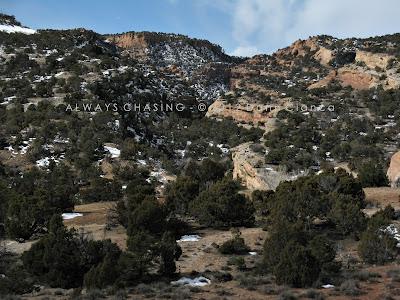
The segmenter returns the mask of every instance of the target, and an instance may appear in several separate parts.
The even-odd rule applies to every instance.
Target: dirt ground
[[[216,247],[232,237],[231,232],[211,229],[195,229],[190,234],[200,235],[199,241],[189,242],[178,242],[184,251],[177,263],[177,270],[184,276],[190,276],[193,271],[203,273],[227,270],[233,275],[234,280],[220,283],[213,280],[210,285],[190,291],[191,299],[238,299],[242,300],[275,299],[285,299],[278,295],[284,291],[305,299],[304,294],[308,291],[304,289],[291,289],[287,287],[278,286],[273,283],[258,285],[254,287],[244,287],[238,277],[243,276],[252,276],[247,273],[240,272],[233,266],[228,267],[229,255],[221,255]],[[326,299],[357,299],[362,300],[377,299],[400,299],[400,279],[389,276],[388,271],[397,269],[400,275],[400,266],[396,262],[383,266],[367,266],[360,263],[354,266],[358,271],[375,273],[379,276],[362,281],[358,280],[360,295],[346,295],[337,287],[329,289],[315,288],[317,292],[323,294]],[[115,203],[111,202],[101,202],[75,206],[75,211],[83,214],[83,216],[65,221],[66,226],[73,227],[98,240],[109,238],[123,249],[126,249],[126,230],[120,226],[113,227],[109,230],[106,230],[109,212],[113,210]],[[365,211],[369,215],[380,208],[390,204],[396,209],[400,209],[400,189],[382,188],[367,188],[365,191],[368,202],[374,205]],[[241,234],[247,244],[253,252],[257,252],[257,255],[245,255],[246,266],[252,266],[262,256],[262,246],[268,233],[259,228],[240,228]],[[357,242],[351,239],[339,241],[337,259],[344,261],[350,257],[357,257]],[[25,295],[24,299],[69,299],[69,291],[54,289],[45,289],[35,295]],[[148,295],[138,293],[133,290],[128,293],[128,299],[156,299]],[[27,248],[31,245],[26,244],[22,247]],[[270,295],[270,289],[276,292]],[[175,290],[178,295],[181,290]],[[185,299],[182,294],[179,299]],[[390,294],[391,298],[384,298]]]
[[[83,233],[87,234],[95,240],[100,240],[109,239],[118,245],[121,249],[126,250],[126,229],[120,225],[107,228],[108,219],[111,211],[115,208],[115,202],[98,202],[74,206],[74,212],[81,213],[84,215],[69,220],[65,220],[64,223],[67,227],[72,228],[72,227]]]
[[[381,208],[385,208],[387,205],[391,205],[395,209],[400,211],[400,188],[380,187],[378,188],[364,188],[365,193],[367,202],[371,203],[374,206],[367,208],[363,211],[370,216]]]
[[[8,240],[4,240],[4,246],[6,251],[12,253],[19,254],[19,255],[26,251],[30,249],[32,245],[35,241],[29,241],[21,243],[14,240],[10,240],[6,239]]]
[[[383,208],[384,207],[390,204],[391,205],[396,209],[400,209],[400,188],[380,187],[378,188],[364,188],[364,193],[365,191],[367,201],[378,205]]]
[[[11,168],[17,168],[26,171],[32,168],[33,164],[27,159],[26,155],[12,155],[10,151],[4,150],[0,150],[0,162],[1,162],[5,165]]]
[[[178,271],[185,273],[189,273],[194,270],[198,272],[203,272],[207,270],[214,271],[220,271],[223,266],[226,266],[229,256],[225,256],[220,254],[215,246],[220,245],[224,242],[232,238],[232,235],[230,231],[225,231],[208,229],[206,230],[201,230],[194,232],[201,237],[199,241],[195,242],[178,242],[182,249],[183,253],[177,264]],[[240,232],[246,243],[250,248],[252,252],[260,253],[267,233],[260,228],[241,228]],[[253,257],[249,255],[248,258],[250,259]]]

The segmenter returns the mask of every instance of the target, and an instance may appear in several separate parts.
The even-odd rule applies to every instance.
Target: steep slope
[[[400,136],[400,126],[397,121],[400,117],[400,96],[398,90],[400,83],[400,63],[397,56],[400,52],[399,34],[385,36],[365,39],[347,39],[341,40],[328,36],[318,36],[303,40],[298,40],[288,47],[277,51],[272,55],[257,55],[231,68],[230,92],[215,101],[209,108],[207,116],[216,119],[231,118],[238,124],[247,128],[252,127],[262,128],[267,134],[263,137],[267,146],[266,164],[284,165],[289,170],[320,169],[322,165],[330,164],[336,167],[347,162],[355,170],[368,160],[378,161],[384,164],[398,147]]]
[[[400,152],[397,152],[392,156],[390,161],[390,165],[387,172],[387,175],[390,181],[392,187],[400,187]]]
[[[102,160],[106,155],[118,165],[119,155],[108,155],[107,145],[112,144],[113,153],[118,153],[131,163],[158,173],[161,167],[177,172],[190,159],[200,160],[210,156],[219,159],[230,155],[228,149],[243,142],[259,138],[259,131],[239,128],[231,121],[218,122],[204,118],[204,105],[209,104],[228,90],[231,67],[237,64],[237,59],[224,54],[221,48],[208,42],[177,35],[156,33],[130,33],[104,36],[81,28],[70,30],[38,30],[36,34],[28,35],[0,32],[0,146],[0,156],[6,164],[18,170],[38,166],[46,169],[52,162],[59,163],[65,160],[81,169],[81,164],[97,169],[105,179],[112,178],[110,169],[120,167]],[[104,165],[109,166],[104,174]],[[16,22],[11,16],[9,22]]]
[[[394,35],[364,39],[338,39],[328,36],[320,36],[298,41],[272,55],[259,55],[246,59],[240,59],[226,55],[220,47],[204,40],[192,39],[182,35],[146,32],[131,32],[109,35],[101,35],[86,29],[68,30],[38,30],[36,34],[0,33],[0,100],[4,124],[0,128],[5,148],[19,141],[17,133],[23,131],[22,138],[25,142],[34,137],[32,125],[19,119],[15,108],[30,113],[37,108],[43,109],[43,102],[62,108],[67,106],[82,109],[73,111],[89,126],[93,120],[82,112],[83,104],[99,105],[105,115],[107,127],[98,125],[104,142],[112,142],[120,148],[121,141],[130,138],[144,146],[146,151],[138,150],[139,156],[160,163],[161,158],[147,152],[148,148],[158,150],[164,161],[173,160],[175,167],[184,165],[187,158],[203,159],[209,155],[223,157],[230,153],[224,150],[259,137],[260,128],[265,134],[261,142],[266,144],[265,165],[279,166],[289,171],[310,170],[318,171],[326,164],[336,166],[347,162],[355,170],[368,160],[376,160],[384,165],[392,154],[399,150],[399,72],[400,36]],[[183,105],[186,110],[170,114],[163,109],[144,111],[145,104]],[[5,26],[23,26],[12,17],[2,16]],[[211,121],[203,118],[205,112],[197,109],[203,101],[210,106],[206,114]],[[31,156],[34,163],[45,157],[35,144],[36,154]],[[24,145],[15,145],[6,155],[14,155],[24,149]],[[65,140],[70,136],[57,129],[51,134]],[[140,111],[124,111],[124,104],[137,105]],[[104,111],[105,105],[115,105],[117,111]],[[59,123],[70,117],[61,114],[55,117]],[[104,117],[94,111],[88,111],[96,118]],[[229,133],[217,132],[217,127]],[[37,131],[42,122],[37,121]],[[59,154],[53,158],[60,160]]]
[[[22,26],[20,22],[17,21],[14,16],[5,15],[0,13],[0,31],[8,33],[15,33],[32,34],[36,33],[36,30],[35,30]]]
[[[155,66],[165,72],[178,77],[187,82],[192,87],[198,90],[198,94],[202,100],[209,102],[227,91],[227,84],[229,83],[230,67],[241,60],[225,54],[220,46],[211,43],[205,40],[193,39],[183,35],[148,32],[128,32],[123,34],[107,35],[106,40],[116,45],[122,50],[122,54]]]

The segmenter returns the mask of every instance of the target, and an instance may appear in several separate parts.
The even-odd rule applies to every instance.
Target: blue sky
[[[365,37],[400,32],[400,1],[394,0],[273,0],[134,0],[129,1],[121,0],[19,0],[0,0],[0,11],[14,15],[25,25],[35,29],[46,28],[69,28],[84,27],[102,33],[116,33],[128,31],[143,31],[141,30],[181,33],[193,37],[207,39],[222,46],[227,53],[239,55],[252,55],[258,53],[270,53],[288,45],[297,39],[319,34],[327,34],[339,37]]]

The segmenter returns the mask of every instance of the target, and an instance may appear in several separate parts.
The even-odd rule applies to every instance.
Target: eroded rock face
[[[333,70],[326,76],[319,81],[310,85],[307,89],[311,89],[325,87],[334,81],[337,81],[342,87],[350,86],[354,89],[359,90],[363,90],[372,88],[376,87],[381,84],[384,89],[389,89],[398,88],[400,85],[400,76],[396,74],[391,70],[379,73],[377,71],[364,68],[352,65],[342,67],[336,70]]]
[[[125,33],[127,34],[115,35],[108,37],[108,39],[119,47],[124,48],[134,48],[132,47],[144,48],[148,46],[146,40],[145,42],[144,36],[139,34],[133,33]]]
[[[232,118],[236,122],[242,125],[246,125],[258,127],[262,128],[266,130],[269,128],[274,126],[276,118],[276,113],[285,107],[281,106],[283,107],[272,105],[263,105],[244,100],[239,102],[235,104],[230,104],[225,101],[221,99],[218,99],[209,107],[206,116],[214,118]]]
[[[399,151],[392,156],[389,168],[387,172],[387,175],[391,184],[392,187],[400,187],[400,151]]]
[[[290,68],[295,59],[300,60],[307,57],[307,55],[312,54],[312,58],[319,62],[322,66],[329,70],[328,74],[316,82],[312,82],[308,87],[309,89],[325,87],[334,81],[339,83],[343,87],[350,86],[354,89],[359,90],[369,89],[381,85],[385,89],[391,89],[400,87],[400,77],[395,66],[397,64],[397,60],[395,56],[385,53],[377,53],[361,50],[356,46],[348,44],[344,47],[336,47],[332,44],[334,39],[327,38],[322,40],[317,37],[312,37],[306,40],[298,40],[288,47],[279,50],[273,55],[281,66],[286,66]]]
[[[305,40],[298,39],[300,40],[295,41],[293,44],[288,47],[281,49],[276,52],[277,57],[284,56],[285,56],[289,54],[293,56],[304,56],[311,51],[315,51],[321,47],[316,43],[317,38],[313,37]]]
[[[261,145],[248,142],[231,149],[233,164],[233,178],[238,180],[250,190],[275,190],[279,183],[283,181],[294,180],[303,174],[300,173],[296,174],[290,174],[277,166],[269,165],[265,163],[265,148]]]
[[[358,62],[362,62],[369,68],[373,69],[377,67],[381,68],[382,69],[386,69],[390,60],[395,58],[394,56],[382,53],[374,53],[363,51],[357,51],[356,54],[355,61]]]
[[[125,49],[129,49],[134,52],[133,53],[133,57],[134,56],[138,58],[145,58],[148,52],[148,45],[145,39],[144,35],[139,34],[130,32],[132,33],[128,33],[119,35],[113,35],[108,37],[108,40],[112,43],[121,48]]]
[[[354,89],[362,90],[363,89],[368,89],[377,85],[380,79],[371,74],[359,69],[355,68],[349,68],[345,67],[339,69],[337,74],[337,78],[339,82],[340,82],[342,86],[350,86]]]
[[[333,51],[328,49],[324,47],[320,47],[320,49],[314,54],[314,58],[316,59],[322,64],[327,66],[330,63],[334,56],[333,53]]]

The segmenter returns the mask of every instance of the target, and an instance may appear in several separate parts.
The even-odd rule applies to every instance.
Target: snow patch
[[[51,155],[53,156],[47,157],[45,157],[36,161],[36,165],[39,167],[43,168],[47,168],[50,164],[51,161],[55,161],[53,162],[57,164],[66,157],[64,156],[66,155],[62,154],[58,156]]]
[[[74,218],[83,216],[83,214],[79,213],[62,213],[62,216],[63,220],[67,220],[72,219]]]
[[[137,162],[141,165],[147,165],[146,161],[141,159],[138,159]]]
[[[185,157],[186,151],[187,150],[175,150],[176,153],[179,154],[180,157],[183,158]]]
[[[172,281],[171,284],[174,285],[184,285],[196,287],[200,287],[208,285],[211,283],[211,280],[205,277],[201,276],[197,277],[192,279],[187,277],[183,277],[180,279],[176,281]]]
[[[55,77],[59,77],[63,75],[65,72],[61,71],[62,72],[59,72],[54,75]]]
[[[36,161],[36,165],[39,167],[48,167],[50,163],[50,159],[49,157],[45,157],[45,158],[40,159]]]
[[[6,97],[4,98],[4,102],[1,102],[0,105],[5,105],[9,104],[12,100],[16,99],[16,96],[9,96],[11,97]]]
[[[121,152],[119,149],[113,147],[107,146],[103,146],[105,147],[103,148],[111,154],[111,158],[118,158],[120,156]]]
[[[2,31],[8,33],[18,33],[31,34],[35,34],[36,32],[36,30],[24,27],[11,25],[0,25],[0,31]]]
[[[200,240],[202,238],[198,235],[184,235],[178,240],[176,241],[179,242],[196,242]]]
[[[398,229],[395,224],[391,224],[386,227],[387,228],[381,229],[381,231],[390,235],[391,236],[398,242],[396,246],[398,248],[400,248],[400,234]]]

